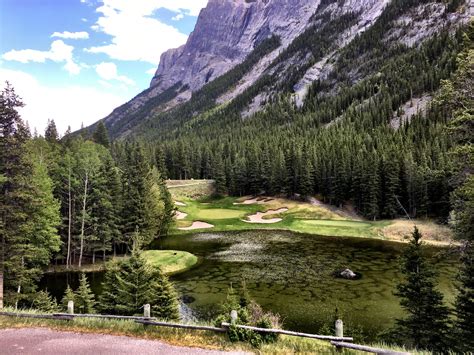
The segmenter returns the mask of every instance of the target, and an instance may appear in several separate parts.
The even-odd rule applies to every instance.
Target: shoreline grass
[[[90,333],[133,337],[142,339],[162,341],[171,345],[212,350],[231,351],[239,351],[258,354],[297,354],[306,353],[329,354],[365,354],[362,352],[346,349],[339,351],[327,341],[282,335],[275,343],[265,343],[259,348],[255,348],[246,343],[231,343],[226,335],[200,330],[189,330],[172,328],[144,326],[131,320],[119,320],[88,318],[76,318],[72,321],[9,317],[0,315],[0,329],[31,328],[47,328],[52,330],[85,333]],[[394,351],[407,351],[405,348],[380,343],[368,345]],[[37,314],[41,313],[34,310],[22,310],[21,313]],[[429,354],[429,352],[417,351],[409,351],[415,355]],[[3,311],[16,312],[11,308],[7,308]],[[212,324],[200,322],[199,325],[210,325]]]
[[[198,263],[198,258],[193,254],[185,251],[169,250],[148,250],[143,252],[143,256],[154,266],[160,267],[163,273],[168,276],[177,274],[188,270]],[[108,262],[115,260],[123,260],[129,257],[127,256],[116,256],[105,262],[101,261],[94,264],[85,264],[80,267],[76,265],[73,265],[68,268],[64,265],[51,265],[45,273],[81,272],[85,272],[85,273],[105,271]]]

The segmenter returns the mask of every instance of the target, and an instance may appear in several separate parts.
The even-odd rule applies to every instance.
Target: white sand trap
[[[175,200],[175,205],[180,206],[186,206],[186,204],[182,202],[176,201]]]
[[[212,228],[215,226],[204,222],[199,221],[195,221],[190,227],[186,227],[178,228],[180,230],[185,230],[185,231],[189,230],[202,229]]]
[[[179,220],[185,219],[188,214],[180,211],[176,211],[175,214],[176,219]]]
[[[288,208],[281,208],[277,210],[270,210],[266,212],[257,212],[256,214],[247,216],[248,219],[242,221],[249,223],[255,223],[268,224],[277,223],[283,220],[280,218],[264,219],[265,216],[282,213],[288,211]]]

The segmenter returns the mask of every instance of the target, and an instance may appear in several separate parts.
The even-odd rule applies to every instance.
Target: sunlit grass
[[[167,250],[148,250],[143,252],[143,256],[151,265],[159,267],[166,274],[172,274],[184,271],[195,265],[199,259],[196,256],[188,252],[183,251]]]

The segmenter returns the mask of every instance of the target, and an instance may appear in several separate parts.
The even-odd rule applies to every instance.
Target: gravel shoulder
[[[227,352],[194,348],[174,346],[158,341],[147,340],[124,336],[119,336],[96,334],[58,331],[45,328],[22,328],[18,329],[6,329],[0,330],[0,354],[53,354],[57,355],[64,354],[84,355],[89,354],[201,354],[246,354],[242,352]]]

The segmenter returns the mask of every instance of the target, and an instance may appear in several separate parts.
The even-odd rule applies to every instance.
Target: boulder
[[[347,268],[341,272],[340,271],[340,276],[343,278],[348,279],[352,279],[350,280],[357,278],[356,272],[355,274],[352,270],[351,270]]]

